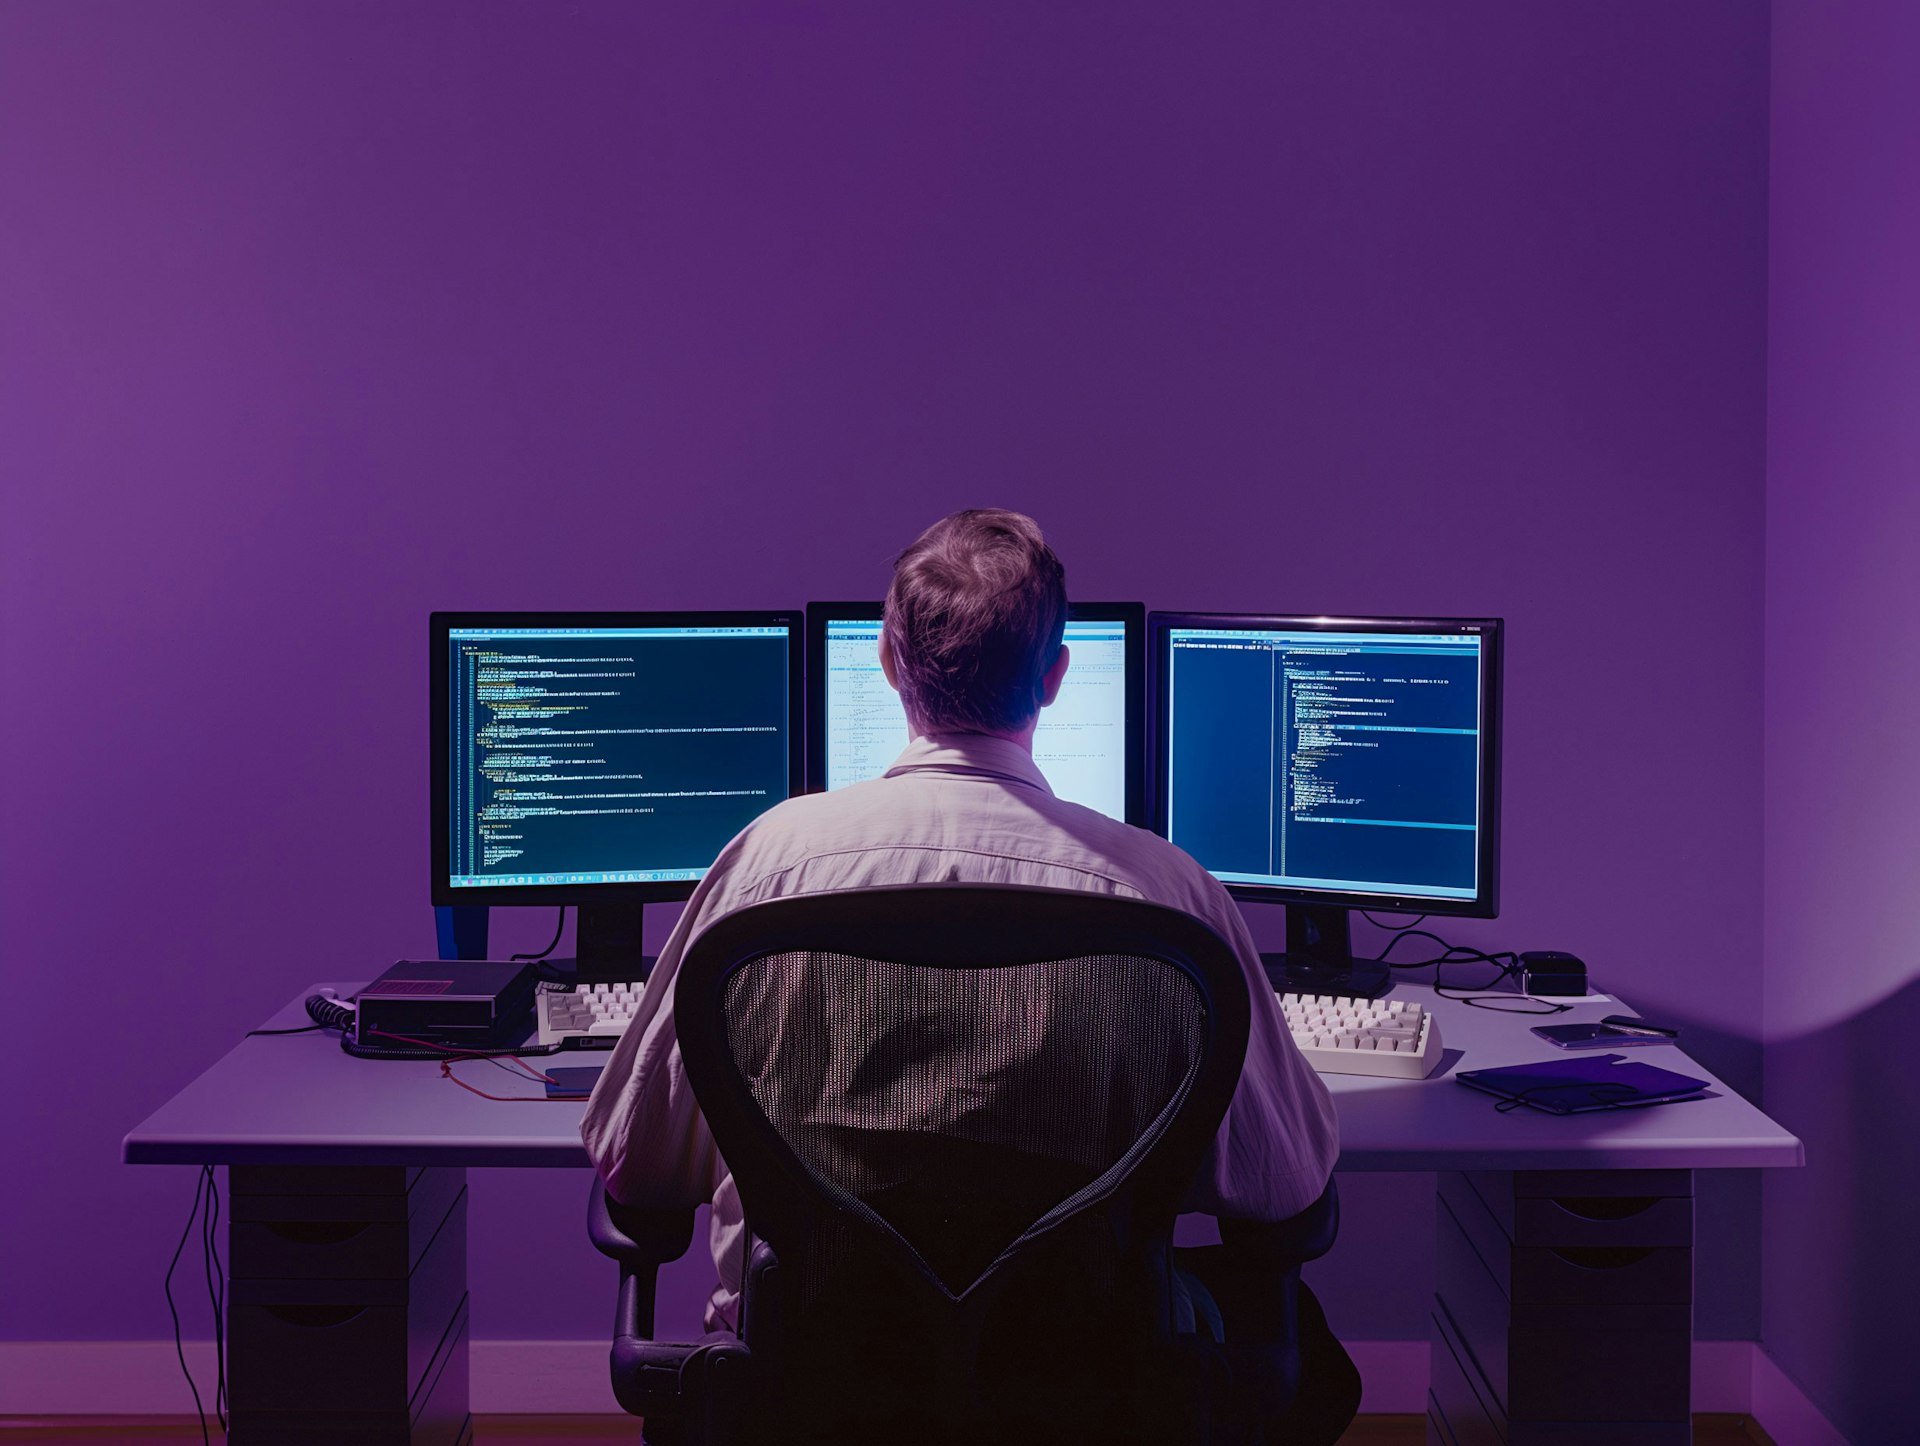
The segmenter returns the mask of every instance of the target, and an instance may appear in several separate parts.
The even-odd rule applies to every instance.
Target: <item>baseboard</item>
[[[1813,1404],[1764,1349],[1756,1344],[1752,1352],[1751,1404],[1749,1412],[1781,1446],[1850,1446],[1844,1436]]]
[[[190,1411],[193,1404],[171,1342],[0,1342],[0,1417],[127,1414],[156,1415]],[[470,1405],[475,1414],[557,1415],[618,1413],[607,1379],[608,1341],[486,1341],[472,1343]],[[1782,1446],[1848,1446],[1845,1440],[1756,1342],[1704,1341],[1693,1345],[1694,1411],[1752,1415]],[[1426,1341],[1354,1341],[1346,1343],[1364,1382],[1361,1410],[1367,1414],[1417,1414],[1425,1411],[1429,1347]],[[210,1342],[190,1342],[185,1355],[209,1407],[214,1363]]]

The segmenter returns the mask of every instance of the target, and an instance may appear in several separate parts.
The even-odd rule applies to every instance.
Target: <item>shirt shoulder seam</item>
[[[742,893],[754,892],[808,864],[821,860],[881,853],[894,854],[913,852],[936,854],[955,854],[1063,870],[1144,894],[1141,886],[1128,880],[1099,870],[1070,863],[990,850],[922,844],[889,844],[880,846],[825,851],[766,872],[740,888]],[[910,884],[917,881],[899,880],[901,884]]]

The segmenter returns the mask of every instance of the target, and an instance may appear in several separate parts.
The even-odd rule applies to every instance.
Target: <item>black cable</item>
[[[559,916],[554,937],[545,948],[537,953],[517,953],[510,956],[512,962],[545,960],[558,946],[564,933],[566,914],[566,905],[560,905]]]
[[[212,1166],[204,1166],[203,1170],[207,1192],[207,1208],[202,1217],[203,1267],[206,1275],[213,1318],[213,1339],[216,1368],[214,1399],[215,1416],[223,1433],[227,1431],[224,1320],[224,1269],[218,1253],[218,1233],[220,1202],[217,1176]]]
[[[1459,1001],[1471,1007],[1512,1014],[1555,1015],[1572,1007],[1531,996],[1488,992],[1516,976],[1520,970],[1518,953],[1510,951],[1489,952],[1450,943],[1432,931],[1410,927],[1398,930],[1373,962],[1381,962],[1396,970],[1435,969],[1433,989],[1437,997]],[[1440,974],[1447,964],[1490,964],[1497,972],[1489,982],[1468,987],[1444,984]],[[1441,946],[1443,952],[1435,958],[1397,963],[1386,958],[1398,944],[1409,938],[1425,938]]]
[[[1376,919],[1371,912],[1364,910],[1356,910],[1362,917],[1377,928],[1394,933],[1403,932],[1414,928],[1430,916],[1426,914],[1419,915],[1406,924],[1385,924]]]
[[[248,1031],[246,1037],[302,1034],[334,1028],[338,1026],[322,1024],[312,1024],[307,1026],[275,1029],[257,1029]]]
[[[180,1320],[177,1307],[171,1293],[171,1280],[187,1241],[201,1212],[202,1198],[206,1183],[205,1169],[196,1180],[196,1191],[191,1212],[166,1273],[163,1287],[172,1320],[177,1359],[192,1393],[203,1438],[203,1446],[211,1446],[204,1409],[195,1381],[185,1359]]]

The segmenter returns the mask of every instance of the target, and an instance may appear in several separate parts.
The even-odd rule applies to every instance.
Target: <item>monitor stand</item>
[[[576,909],[576,955],[572,960],[561,958],[549,962],[563,968],[571,964],[576,983],[613,983],[643,980],[649,976],[656,958],[643,954],[644,903],[611,903],[579,904]]]
[[[1286,952],[1260,955],[1270,981],[1277,992],[1328,995],[1369,999],[1380,997],[1392,986],[1392,971],[1386,964],[1352,957],[1349,910],[1341,907],[1286,905]]]

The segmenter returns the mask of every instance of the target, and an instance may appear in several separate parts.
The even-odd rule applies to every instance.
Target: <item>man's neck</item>
[[[1033,750],[1033,740],[1038,716],[1024,728],[1017,731],[1000,731],[971,727],[936,727],[909,720],[910,730],[915,739],[933,736],[954,736],[992,738],[1016,745],[1031,757]]]

